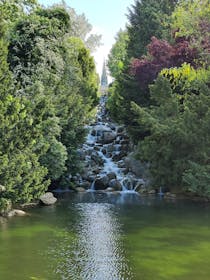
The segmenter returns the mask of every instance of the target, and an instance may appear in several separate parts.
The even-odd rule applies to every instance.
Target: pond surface
[[[189,280],[210,280],[210,205],[191,201],[166,201],[160,198],[144,198],[134,194],[116,194],[94,193],[70,194],[61,197],[55,206],[38,208],[29,210],[30,216],[12,218],[7,222],[1,222],[0,227],[0,279],[5,280],[47,279],[90,280]]]

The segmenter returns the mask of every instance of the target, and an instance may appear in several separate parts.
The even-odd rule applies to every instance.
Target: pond
[[[24,280],[28,279],[39,280],[47,279],[90,280],[179,280],[210,280],[210,204],[181,200],[165,200],[160,197],[142,197],[136,194],[90,193],[63,194],[56,205],[48,207],[41,207],[28,210],[29,214],[27,217],[15,217],[7,221],[1,221],[0,226],[0,280]]]

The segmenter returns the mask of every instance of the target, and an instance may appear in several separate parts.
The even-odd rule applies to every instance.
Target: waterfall
[[[81,153],[85,154],[84,161],[85,159],[86,171],[87,175],[85,178],[89,176],[88,180],[91,180],[88,191],[93,191],[97,190],[98,180],[105,178],[104,180],[107,181],[106,175],[109,179],[109,182],[102,188],[99,190],[111,189],[117,184],[118,191],[120,186],[120,191],[130,193],[135,193],[139,185],[139,180],[143,181],[142,179],[136,178],[136,176],[130,172],[127,175],[128,171],[126,169],[125,162],[125,158],[129,151],[129,141],[125,131],[125,127],[120,127],[113,123],[106,114],[105,109],[106,96],[102,96],[97,112],[96,119],[95,123],[91,124],[87,128],[89,132],[86,138],[86,141],[81,149]]]

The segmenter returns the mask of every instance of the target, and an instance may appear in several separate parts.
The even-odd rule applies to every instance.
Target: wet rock
[[[117,176],[116,175],[114,172],[111,172],[107,174],[107,177],[110,179],[108,180],[116,179]]]
[[[134,187],[137,192],[139,189],[146,189],[144,188],[145,184],[145,181],[142,179],[138,179],[135,184],[135,187]]]
[[[111,187],[108,187],[105,191],[109,192],[113,192],[115,190]]]
[[[148,193],[146,188],[143,187],[143,188],[138,189],[137,191],[141,194],[147,194]]]
[[[117,152],[113,153],[112,159],[117,162],[118,161],[119,161],[124,157],[127,155],[126,151],[119,151],[121,152]]]
[[[120,134],[118,133],[123,133],[124,132],[124,128],[125,127],[121,126],[117,128],[117,133]]]
[[[170,193],[171,192],[166,192],[165,195],[166,198],[170,198],[173,199],[177,197],[176,194]]]
[[[88,190],[90,186],[90,182],[86,181],[82,181],[79,186],[80,189],[80,187],[87,190],[87,188]]]
[[[95,183],[94,186],[95,190],[104,190],[108,187],[109,181],[108,175],[107,177],[106,175],[95,179]]]
[[[47,192],[41,196],[40,199],[41,203],[48,206],[49,205],[50,205],[54,204],[57,200],[58,199],[54,197],[53,193],[49,192]]]
[[[26,216],[27,214],[25,211],[17,209],[13,209],[15,210],[11,210],[8,214],[7,216],[9,217],[18,216]]]
[[[75,188],[76,192],[86,192],[86,189],[83,187],[77,187]]]
[[[149,190],[148,193],[149,195],[153,195],[157,193],[156,192],[155,190]]]
[[[116,191],[121,191],[122,189],[122,185],[119,180],[116,179],[112,179],[111,181],[110,179],[109,186],[110,187]]]
[[[143,176],[145,167],[143,165],[140,161],[135,159],[135,153],[131,153],[126,157],[125,162],[126,168],[127,168],[138,177],[142,177]]]
[[[128,176],[126,177],[125,178],[122,183],[124,187],[128,190],[133,190],[134,188],[134,181],[132,177]]]
[[[100,156],[98,153],[94,152],[91,154],[91,159],[98,165],[103,165],[104,161]]]
[[[112,131],[104,131],[102,135],[99,139],[98,141],[102,143],[102,144],[106,144],[110,143],[114,141],[116,137],[116,133]]]

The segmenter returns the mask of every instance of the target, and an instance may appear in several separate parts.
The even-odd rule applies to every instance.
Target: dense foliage
[[[113,52],[122,44],[122,38],[118,37],[109,57],[108,65],[115,79],[109,90],[110,94],[107,106],[113,118],[125,124],[135,144],[137,144],[137,158],[149,163],[150,179],[154,186],[172,187],[178,191],[189,190],[200,195],[210,196],[209,178],[210,170],[210,122],[210,113],[209,109],[210,101],[209,87],[210,83],[209,60],[210,45],[209,41],[210,13],[210,6],[209,1],[194,0],[184,1],[149,1],[136,1],[129,13],[129,23],[125,32],[128,36],[126,45],[122,49],[123,65],[117,75],[112,70],[113,61],[121,56]]]
[[[87,121],[98,100],[98,78],[96,74],[94,61],[83,41],[72,30],[71,14],[69,14],[69,9],[59,6],[48,8],[41,7],[34,1],[16,1],[8,0],[1,3],[0,10],[0,58],[1,62],[0,67],[0,183],[7,189],[0,193],[0,204],[7,205],[5,201],[20,202],[28,202],[39,197],[50,185],[61,182],[69,184],[69,177],[78,169],[76,150],[85,137],[84,125]]]

